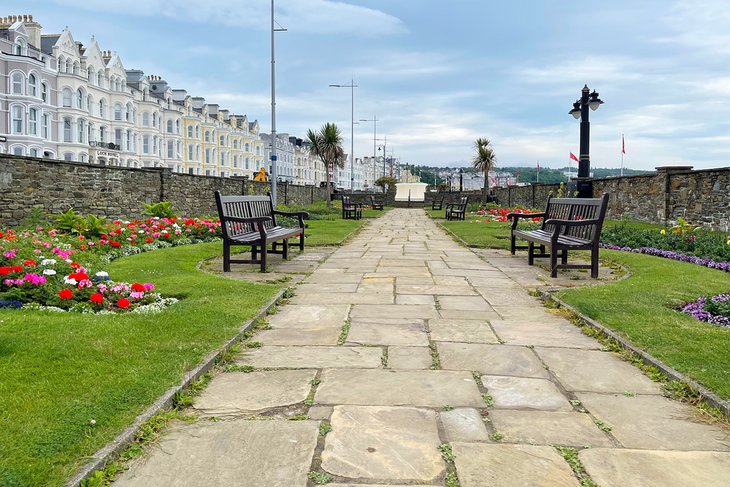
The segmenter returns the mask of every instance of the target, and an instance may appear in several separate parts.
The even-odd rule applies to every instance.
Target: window
[[[117,121],[122,121],[123,117],[122,110],[122,106],[118,103],[117,102],[114,106],[114,120]]]
[[[85,139],[85,137],[87,134],[87,128],[85,120],[81,119],[80,118],[77,122],[77,140],[79,144],[83,144]]]
[[[12,107],[12,134],[22,134],[24,126],[24,110],[22,106],[17,105]]]
[[[37,97],[38,95],[38,91],[37,78],[34,74],[30,74],[28,78],[28,95],[33,97]]]
[[[126,144],[125,149],[129,151],[132,151],[133,145],[132,141],[133,137],[132,138],[132,133],[129,129],[126,132]]]
[[[180,126],[180,120],[176,120],[175,123],[175,133],[179,135],[181,133]]]
[[[31,148],[30,151],[30,156],[33,157],[39,158],[40,156],[40,150],[37,148]]]
[[[246,143],[245,144],[245,152],[250,152],[250,146],[248,142]]]
[[[234,139],[233,144],[233,149],[238,149],[238,143],[237,139]]]
[[[145,154],[149,154],[149,137],[148,135],[144,135],[143,138],[143,153]]]
[[[205,133],[205,139],[204,137],[205,142],[210,142],[210,133],[211,132],[207,131]]]
[[[193,146],[192,144],[188,144],[187,149],[187,157],[188,161],[192,161],[194,156],[194,151]]]
[[[249,157],[246,157],[245,160],[245,169],[249,169]]]
[[[211,150],[208,148],[206,148],[205,151],[205,163],[208,164],[212,161],[210,159],[211,157]]]
[[[12,76],[12,94],[23,94],[23,90],[24,78],[23,74],[19,72],[15,72]]]
[[[87,95],[87,106],[86,111],[90,114],[88,115],[93,115],[93,112],[92,114],[94,104],[93,102],[93,98],[91,95]]]
[[[23,146],[14,146],[12,150],[12,154],[15,155],[20,156],[24,156],[25,154],[25,147]]]
[[[41,97],[43,102],[47,103],[48,101],[48,88],[46,83],[42,83],[41,86]]]
[[[72,141],[72,123],[70,118],[67,117],[63,119],[63,142],[67,143],[71,143]]]
[[[75,100],[75,104],[77,109],[83,109],[83,92],[80,88],[76,91]]]
[[[221,152],[220,155],[220,165],[225,165],[225,153]]]
[[[82,152],[79,156],[79,161],[82,162],[87,162],[87,154],[83,153]]]
[[[221,135],[219,139],[219,144],[220,146],[224,146],[225,144],[225,136]]]
[[[169,158],[173,158],[174,156],[174,146],[173,141],[168,141],[167,144],[167,157]]]
[[[157,114],[155,111],[152,116],[152,127],[157,127]]]
[[[257,146],[256,149],[256,155],[260,155],[260,146]]]
[[[58,60],[58,71],[62,73],[65,72],[65,61],[63,56],[60,56]]]
[[[68,88],[64,88],[62,92],[62,107],[66,107],[70,108],[72,105],[72,94],[70,89]]]
[[[73,65],[73,74],[75,75],[79,75],[79,67],[80,67],[78,62],[74,62]]]
[[[196,124],[195,131],[195,136],[198,140],[200,137],[200,127],[197,125]]]
[[[103,74],[101,70],[97,73],[97,86],[104,88],[103,87]]]
[[[104,143],[106,142],[106,136],[107,134],[106,127],[103,126],[99,128],[99,142]]]
[[[29,112],[28,123],[28,135],[38,135],[38,110],[35,108],[30,108]]]
[[[93,67],[89,66],[87,70],[87,78],[89,83],[93,85],[95,84],[96,80],[96,78]]]
[[[123,130],[118,128],[114,130],[114,142],[117,146],[122,147]]]
[[[45,139],[49,139],[49,120],[50,118],[48,114],[43,114],[41,118],[41,136]]]
[[[142,117],[142,126],[145,127],[149,127],[149,113],[147,112],[143,112]]]
[[[167,133],[173,133],[173,122],[172,120],[168,120],[166,124]]]
[[[64,153],[63,158],[66,161],[73,161],[74,155],[73,153],[67,152],[68,153]]]
[[[106,110],[107,105],[105,100],[103,99],[102,98],[99,102],[99,116],[102,118],[106,118],[106,114],[107,108]]]
[[[133,108],[131,103],[127,103],[126,108],[126,121],[129,122],[133,122],[134,118],[133,117]]]
[[[233,167],[238,167],[238,157],[239,156],[235,155],[233,157]]]
[[[187,129],[187,136],[188,138],[192,138],[193,136],[193,128],[192,126],[188,126]]]

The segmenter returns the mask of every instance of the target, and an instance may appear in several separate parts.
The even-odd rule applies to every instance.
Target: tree
[[[485,205],[487,203],[489,186],[488,179],[488,173],[494,166],[496,162],[496,157],[492,148],[489,140],[485,138],[478,138],[474,143],[474,148],[476,152],[472,164],[474,168],[484,173],[484,182],[483,201]]]
[[[375,181],[375,185],[382,187],[380,188],[385,188],[385,186],[388,186],[388,188],[392,188],[397,182],[397,181],[394,177],[388,176],[382,176]]]
[[[318,132],[309,129],[307,133],[307,140],[310,146],[310,153],[320,158],[325,167],[327,186],[327,205],[331,207],[330,176],[330,171],[334,171],[334,167],[344,168],[345,162],[345,154],[342,145],[342,136],[338,127],[333,123],[325,123]]]

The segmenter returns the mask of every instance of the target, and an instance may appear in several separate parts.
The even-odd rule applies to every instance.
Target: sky
[[[640,170],[669,165],[690,165],[696,168],[730,167],[730,11],[723,0],[500,1],[486,0],[276,0],[276,22],[287,31],[276,33],[276,82],[277,132],[301,136],[329,121],[341,127],[346,151],[350,152],[351,89],[328,86],[354,82],[354,120],[378,118],[376,144],[405,163],[439,166],[464,166],[470,164],[476,137],[491,139],[498,166],[566,167],[570,152],[579,153],[579,122],[568,114],[585,83],[606,102],[591,116],[591,164],[595,167],[620,167],[622,133],[625,139],[624,166]],[[271,131],[270,0],[124,0],[4,0],[2,15],[32,14],[46,33],[58,33],[67,25],[76,40],[87,43],[94,34],[102,50],[118,51],[126,68],[162,76],[173,87],[259,121],[263,132]],[[373,155],[373,121],[354,125],[354,152],[357,157]]]

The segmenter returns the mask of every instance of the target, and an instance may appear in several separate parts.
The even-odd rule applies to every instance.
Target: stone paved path
[[[730,438],[722,428],[698,421],[693,409],[663,397],[659,386],[541,305],[523,286],[535,280],[522,259],[495,254],[486,260],[458,245],[419,210],[391,210],[334,253],[298,286],[295,297],[268,320],[272,328],[256,335],[263,347],[242,354],[237,363],[263,369],[252,373],[232,372],[219,374],[195,402],[194,410],[202,419],[192,424],[175,424],[146,458],[136,462],[117,484],[140,486],[198,486],[227,485],[285,487],[313,486],[307,475],[312,471],[332,476],[332,486],[444,485],[449,466],[443,459],[438,445],[450,443],[461,486],[579,486],[579,482],[555,446],[575,447],[590,476],[601,486],[727,486],[730,482]]]

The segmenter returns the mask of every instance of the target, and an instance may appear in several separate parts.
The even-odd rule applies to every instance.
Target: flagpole
[[[623,177],[624,173],[624,157],[625,151],[624,138],[624,134],[622,134],[622,144],[621,159],[621,163],[620,176]]]
[[[535,182],[539,183],[539,175],[540,171],[539,160],[537,163],[537,181]]]

